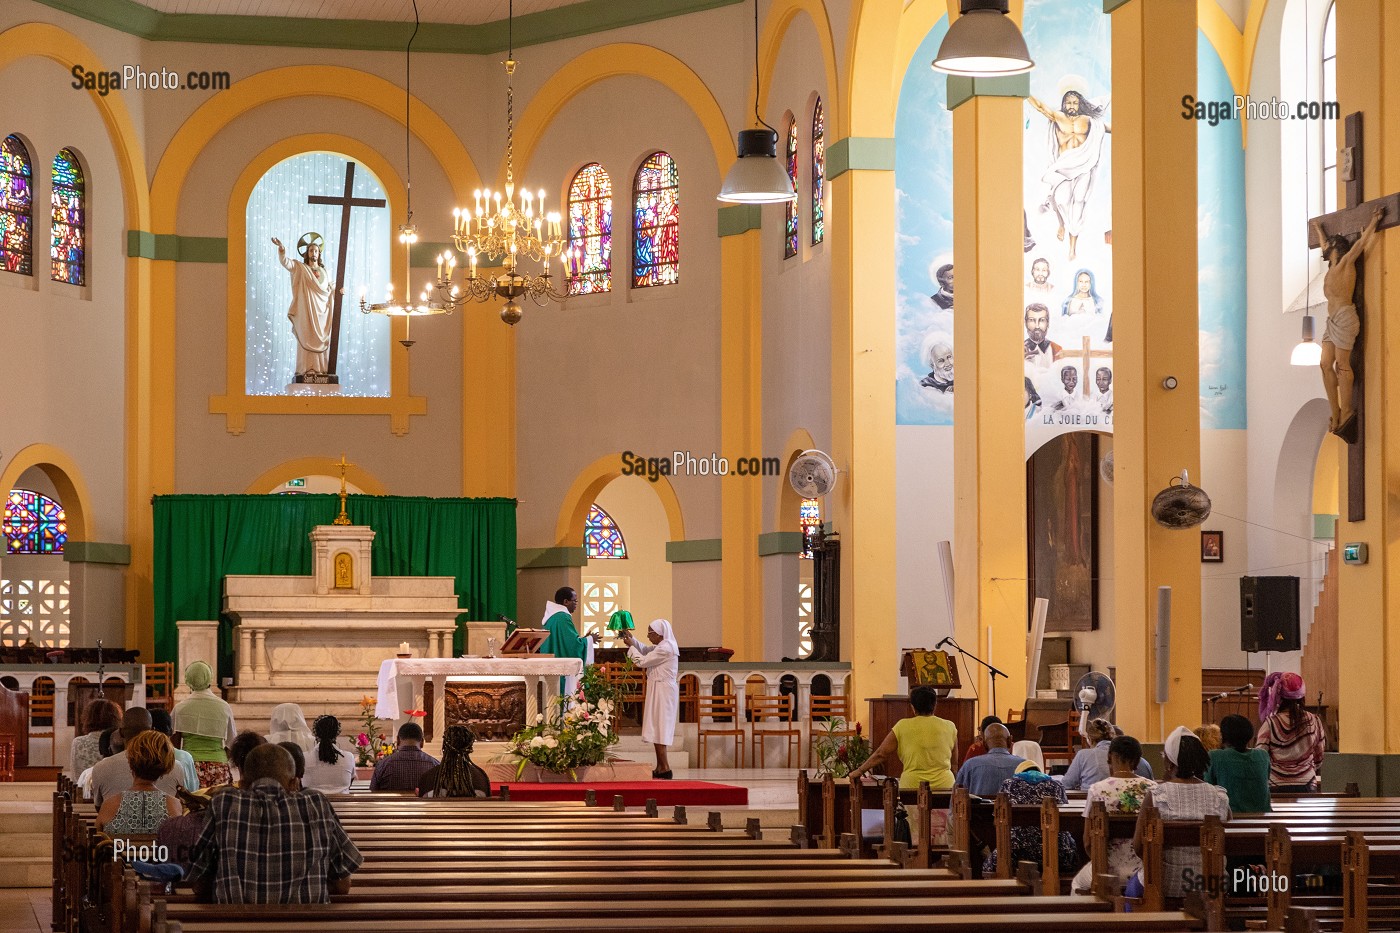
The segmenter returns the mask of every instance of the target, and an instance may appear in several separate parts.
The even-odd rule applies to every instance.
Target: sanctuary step
[[[0,857],[0,888],[19,888],[46,887],[52,884],[52,802],[53,785],[14,784],[0,785],[3,789],[24,788],[27,797],[36,786],[45,792],[45,799],[0,799],[0,838],[5,840],[5,855]]]

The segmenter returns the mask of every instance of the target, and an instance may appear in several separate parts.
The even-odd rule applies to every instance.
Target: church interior
[[[1241,717],[1266,730],[1278,686],[1319,734],[1312,797],[1276,795],[1273,814],[1332,820],[1319,878],[1368,853],[1385,893],[1340,929],[1395,929],[1397,856],[1364,841],[1400,802],[1400,538],[1400,273],[1400,45],[1400,4],[1389,0],[200,0],[5,0],[0,28],[0,334],[7,370],[0,413],[0,825],[22,842],[0,862],[1,931],[98,929],[82,907],[114,877],[70,875],[57,851],[95,813],[70,766],[92,701],[174,710],[193,693],[186,672],[203,661],[238,727],[261,732],[280,703],[338,717],[347,749],[372,768],[352,736],[419,723],[437,757],[453,724],[470,726],[492,782],[528,786],[516,739],[582,678],[617,700],[616,780],[637,781],[737,837],[880,860],[881,929],[940,929],[934,897],[1008,899],[952,909],[971,929],[1024,912],[1066,910],[1064,928],[1132,929],[1121,891],[1056,906],[1091,847],[1083,793],[1059,811],[1081,861],[1019,881],[1002,851],[997,891],[915,889],[913,881],[981,883],[976,808],[968,834],[948,785],[994,715],[1054,773],[1090,749],[1091,720],[1135,738],[1155,773],[1178,768],[1175,733]],[[894,747],[916,687],[932,687],[956,734],[947,784],[930,790],[848,780],[848,754]],[[783,912],[736,886],[686,913],[637,913],[639,927],[701,928],[741,914],[756,928],[861,929],[856,904]],[[1283,929],[1284,905],[1243,906],[1216,890],[1202,913],[1149,883],[1142,929]],[[347,922],[372,930],[378,816],[367,770],[334,805],[365,855]],[[109,931],[274,929],[279,916],[199,915],[173,895],[169,917],[112,908]],[[666,702],[638,660],[656,619],[679,646]],[[404,929],[469,929],[488,918],[442,893],[440,918],[408,914]],[[966,66],[955,54],[978,37],[1019,47],[1024,66]],[[525,922],[608,923],[600,902]],[[1329,887],[1291,921],[1335,925]],[[917,825],[906,850],[891,819],[906,804]],[[442,869],[451,883],[474,884],[466,862]],[[555,832],[542,808],[520,832]],[[625,815],[656,793],[628,790]]]

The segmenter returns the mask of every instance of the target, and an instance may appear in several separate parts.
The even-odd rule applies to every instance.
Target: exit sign
[[[298,488],[305,487],[306,483],[305,478],[296,478],[288,481],[286,485],[290,488]]]

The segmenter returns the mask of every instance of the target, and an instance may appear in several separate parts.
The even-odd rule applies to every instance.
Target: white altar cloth
[[[583,662],[576,658],[532,657],[500,657],[496,658],[389,658],[382,662],[378,676],[377,718],[395,722],[395,728],[407,720],[404,710],[422,708],[425,681],[434,681],[433,719],[438,743],[445,724],[445,686],[449,677],[474,676],[501,678],[524,677],[526,688],[527,722],[532,720],[535,714],[547,708],[559,691],[558,677],[575,678],[583,672]]]

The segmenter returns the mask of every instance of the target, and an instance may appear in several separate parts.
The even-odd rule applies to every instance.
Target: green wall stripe
[[[721,539],[698,539],[679,541],[671,541],[666,543],[666,560],[673,563],[680,562],[717,561],[722,559]]]
[[[130,546],[123,544],[80,541],[69,541],[65,542],[63,560],[72,563],[95,563],[125,565],[130,564]]]
[[[581,546],[573,547],[529,548],[517,549],[517,570],[583,566],[587,564],[586,550]]]
[[[129,230],[127,237],[127,256],[132,257],[181,262],[226,263],[228,248],[227,237],[195,237],[165,234],[153,234],[145,231]]]
[[[894,138],[869,137],[848,137],[835,141],[826,151],[826,179],[833,180],[850,170],[893,171],[895,166],[895,142]]]
[[[780,554],[794,554],[802,552],[803,536],[801,532],[785,532],[762,533],[758,537],[758,555],[765,556]]]
[[[1334,514],[1325,514],[1313,513],[1313,539],[1334,539],[1336,534],[1336,526],[1339,516]]]
[[[1028,97],[1030,93],[1028,74],[986,78],[971,78],[959,76],[949,76],[947,80],[947,107],[951,110],[976,97]]]
[[[161,13],[132,0],[37,0],[48,7],[148,40],[377,51],[403,51],[412,31],[413,23],[293,17]],[[559,8],[516,17],[514,25],[514,43],[516,48],[572,38],[737,4],[745,0],[582,0]],[[476,25],[423,23],[414,42],[414,51],[477,54],[497,53],[507,49],[507,21],[499,20]],[[225,68],[214,62],[210,70]]]
[[[718,237],[733,236],[760,229],[762,216],[761,205],[755,204],[734,204],[718,208]]]

